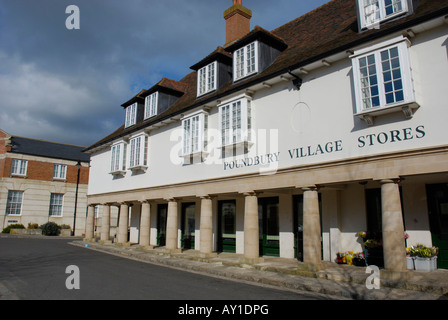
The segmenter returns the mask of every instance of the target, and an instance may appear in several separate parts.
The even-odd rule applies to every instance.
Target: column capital
[[[386,179],[381,179],[380,182],[381,185],[386,184],[392,183],[397,184],[401,182],[403,180],[400,178],[390,178]]]
[[[242,194],[244,196],[257,196],[261,194],[263,192],[251,191],[246,191],[244,192],[240,192],[240,194]]]
[[[303,191],[318,191],[322,188],[320,186],[314,185],[306,185],[308,186],[297,187],[299,188]]]

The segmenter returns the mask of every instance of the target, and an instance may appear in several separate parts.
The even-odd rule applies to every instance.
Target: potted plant
[[[409,252],[410,256],[415,257],[414,264],[415,270],[428,272],[433,271],[437,269],[437,262],[438,248],[434,247],[427,247],[421,244],[419,244],[414,247],[410,247]]]
[[[346,262],[345,253],[341,252],[337,252],[336,257],[337,255],[337,263],[340,264],[345,264]]]
[[[406,248],[407,265],[407,269],[410,270],[414,270],[415,268],[415,266],[414,262],[415,258],[413,250],[413,247],[410,247]]]
[[[354,254],[353,259],[353,264],[356,266],[366,266],[365,254],[362,252],[358,252]]]

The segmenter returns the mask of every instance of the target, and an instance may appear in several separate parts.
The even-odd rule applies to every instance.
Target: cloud
[[[199,61],[225,42],[225,23],[223,15],[224,10],[231,6],[232,1],[186,0],[94,0],[0,0],[0,128],[12,134],[17,135],[83,145],[89,145],[109,134],[123,123],[124,115],[121,104],[128,100],[142,89],[151,87],[163,77],[179,80],[192,71],[188,68]],[[252,26],[258,24],[267,29],[273,29],[295,18],[326,1],[282,0],[274,2],[266,0],[244,0],[243,4],[253,10]],[[68,5],[77,5],[80,10],[80,30],[67,30],[65,26],[66,15],[65,10]]]

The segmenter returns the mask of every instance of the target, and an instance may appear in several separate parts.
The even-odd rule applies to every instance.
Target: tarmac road
[[[68,244],[74,239],[42,237],[0,237],[0,299],[49,300],[176,300],[232,300],[251,301],[274,300],[313,300],[326,299],[321,295],[286,291],[216,278],[127,259],[90,250]],[[66,273],[67,266],[77,266],[77,270]],[[69,286],[75,288],[70,290],[66,287],[66,281]],[[79,289],[75,289],[77,283],[79,283]]]

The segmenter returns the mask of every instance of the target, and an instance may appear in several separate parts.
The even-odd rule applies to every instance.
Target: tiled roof
[[[113,133],[89,147],[86,151],[143,128],[204,104],[221,98],[225,96],[284,73],[304,66],[313,62],[318,61],[335,53],[344,52],[358,45],[410,27],[417,24],[448,14],[448,0],[417,0],[413,13],[381,25],[381,29],[374,29],[360,32],[358,27],[356,0],[334,0],[270,32],[258,26],[246,36],[236,43],[232,43],[231,47],[237,46],[251,37],[256,33],[264,33],[279,43],[283,42],[287,47],[270,67],[258,74],[236,83],[230,82],[222,88],[213,93],[200,98],[196,97],[197,92],[196,71],[192,72],[177,83],[182,86],[184,94],[165,112],[153,118],[126,129],[122,126]],[[219,47],[211,55],[216,54],[218,50],[223,50]]]
[[[31,155],[59,159],[77,161],[86,162],[90,162],[90,155],[83,153],[83,149],[86,147],[71,145],[28,138],[13,136],[12,135],[11,140],[12,149],[11,147],[11,153]]]

